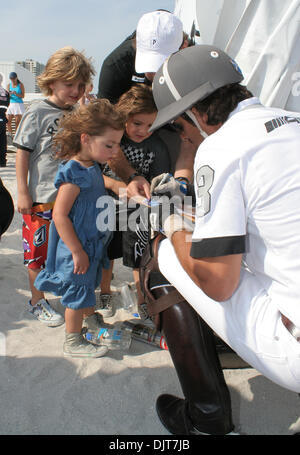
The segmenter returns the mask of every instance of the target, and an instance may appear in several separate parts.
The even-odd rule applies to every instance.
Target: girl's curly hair
[[[59,130],[53,139],[53,145],[55,148],[55,158],[62,159],[69,159],[80,151],[81,147],[81,134],[85,133],[91,136],[101,136],[109,128],[117,130],[124,130],[125,126],[125,116],[117,110],[115,106],[110,103],[108,99],[94,100],[89,104],[80,106],[64,116],[59,123]]]

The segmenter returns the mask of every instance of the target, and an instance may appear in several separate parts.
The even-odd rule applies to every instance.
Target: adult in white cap
[[[180,19],[176,16],[165,11],[158,10],[150,13],[144,14],[138,22],[136,34],[136,47],[135,68],[138,73],[145,73],[148,80],[153,81],[154,75],[167,58],[172,54],[179,50],[183,42],[183,25]]]
[[[132,85],[138,83],[151,84],[156,72],[166,59],[181,48],[188,47],[187,35],[183,31],[183,26],[181,21],[178,17],[166,10],[159,10],[142,15],[139,21],[136,32],[131,35],[104,60],[100,73],[97,98],[106,98],[115,103],[123,93],[129,90]],[[123,179],[128,185],[128,197],[138,194],[150,197],[150,191],[148,183],[142,176],[137,175],[136,171],[131,167],[121,151],[113,164],[113,171]],[[194,147],[191,154],[181,152],[181,141],[177,132],[170,131],[166,128],[158,133],[172,152],[170,153],[171,165],[170,172],[174,173],[177,168],[176,160],[179,155],[185,159],[179,161],[179,173],[183,175],[191,174],[188,156],[192,155],[192,162],[194,155]],[[191,147],[191,144],[185,143],[184,148]]]
[[[151,84],[153,76],[148,79],[144,73],[155,73],[167,57],[178,50],[183,45],[185,45],[182,22],[173,14],[165,10],[158,10],[143,15],[139,21],[136,30],[106,57],[102,65],[99,78],[98,91],[98,98],[107,98],[113,103],[117,102],[120,96],[127,91],[134,83],[142,83]]]

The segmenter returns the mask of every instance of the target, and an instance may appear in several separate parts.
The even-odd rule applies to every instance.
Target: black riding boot
[[[159,417],[164,426],[173,434],[199,434],[203,433],[219,435],[227,434],[233,430],[230,395],[226,385],[216,349],[213,332],[197,313],[185,300],[171,306],[160,314],[162,331],[164,332],[169,350],[182,388],[185,399],[181,399],[171,395],[161,395],[157,400],[156,408]],[[161,287],[151,291],[156,298],[161,297],[163,293],[167,293],[175,289],[169,286]]]

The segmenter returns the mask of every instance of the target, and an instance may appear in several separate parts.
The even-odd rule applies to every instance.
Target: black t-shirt
[[[98,90],[98,98],[108,98],[112,103],[116,103],[122,94],[126,92],[136,83],[142,83],[151,84],[145,77],[145,73],[137,73],[135,70],[135,59],[136,51],[133,44],[135,32],[130,37],[126,38],[117,48],[108,55],[104,61],[100,72]]]

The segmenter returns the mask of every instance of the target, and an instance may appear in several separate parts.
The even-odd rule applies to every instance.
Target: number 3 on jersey
[[[209,165],[204,165],[198,170],[196,174],[197,194],[197,216],[204,216],[210,211],[211,207],[211,196],[209,191],[212,186],[214,178],[214,171]]]

